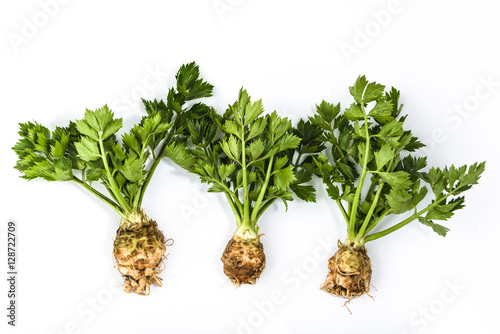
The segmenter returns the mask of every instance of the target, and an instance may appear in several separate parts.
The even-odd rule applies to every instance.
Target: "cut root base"
[[[223,263],[223,268],[224,272],[234,285],[238,287],[242,284],[255,284],[265,267],[266,261],[263,246],[258,237],[249,239],[237,238],[233,237],[228,243],[224,251],[221,259]]]
[[[114,245],[113,254],[119,271],[122,275],[124,279],[124,291],[128,293],[133,292],[142,295],[149,295],[150,291],[150,285],[155,283],[161,287],[162,283],[158,275],[162,271],[161,267],[165,258],[166,245],[166,241],[163,233],[159,230],[156,222],[144,216],[144,220],[139,224],[122,224],[118,230]]]
[[[371,262],[364,247],[358,248],[348,244],[339,244],[339,250],[329,260],[329,272],[325,282],[319,288],[331,294],[346,298],[350,300],[369,292],[370,288],[370,283],[372,271],[371,266]]]

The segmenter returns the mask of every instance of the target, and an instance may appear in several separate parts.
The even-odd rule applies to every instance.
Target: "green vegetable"
[[[308,124],[301,122],[293,129],[290,120],[280,117],[275,111],[265,116],[261,100],[252,103],[246,90],[240,90],[238,99],[221,117],[213,110],[205,115],[189,122],[188,148],[178,151],[178,156],[171,158],[193,173],[197,174],[202,182],[211,185],[208,191],[224,193],[233,212],[236,222],[236,231],[223,254],[224,271],[234,284],[255,283],[265,266],[265,257],[260,239],[258,221],[267,208],[280,199],[286,204],[291,201],[293,192],[306,201],[315,201],[314,187],[302,185],[312,179],[315,166],[312,156],[323,149],[320,139],[321,133]],[[300,154],[296,154],[296,150],[301,150]]]
[[[368,292],[371,273],[371,264],[366,254],[365,243],[381,238],[416,220],[431,228],[440,235],[445,236],[448,229],[434,221],[446,221],[458,210],[464,207],[463,193],[477,183],[485,167],[485,163],[476,163],[468,167],[431,168],[428,172],[423,171],[427,164],[425,157],[417,157],[409,154],[424,146],[410,131],[403,128],[407,116],[401,116],[402,107],[399,103],[399,91],[393,88],[385,92],[385,86],[372,82],[368,82],[364,76],[360,76],[349,90],[355,101],[341,114],[340,104],[334,105],[323,101],[317,108],[317,112],[309,121],[323,131],[325,144],[329,146],[328,156],[322,153],[315,159],[329,196],[336,202],[347,224],[347,238],[338,251],[330,260],[330,272],[322,288],[330,293],[351,298]],[[413,212],[391,227],[385,225],[390,215],[409,212]],[[423,204],[429,189],[426,184],[430,186],[434,199],[429,203]]]
[[[142,203],[146,190],[161,159],[173,153],[178,145],[177,136],[185,130],[186,122],[194,114],[203,112],[209,108],[200,102],[183,109],[185,102],[204,97],[211,96],[212,86],[199,78],[199,68],[193,63],[181,66],[176,76],[177,86],[169,90],[167,102],[143,100],[147,115],[118,141],[117,133],[122,127],[122,119],[114,117],[113,113],[107,106],[94,110],[87,110],[83,119],[72,122],[66,127],[58,127],[52,131],[38,123],[32,122],[20,124],[19,134],[21,138],[13,148],[19,159],[15,167],[22,173],[22,177],[29,180],[40,178],[50,181],[72,181],[82,186],[116,211],[122,218],[114,245],[114,253],[119,269],[125,280],[125,291],[149,294],[149,285],[156,282],[160,285],[161,281],[157,276],[164,257],[166,241],[155,221],[149,219],[142,209]],[[100,182],[108,192],[107,196],[93,186],[93,182]]]

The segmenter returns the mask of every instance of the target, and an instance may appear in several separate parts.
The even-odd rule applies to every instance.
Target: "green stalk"
[[[338,151],[341,155],[342,160],[346,163],[347,163],[347,158],[344,154],[337,140],[336,139],[334,145],[337,147]],[[333,130],[331,131],[332,133],[333,135]]]
[[[233,201],[230,201],[235,204],[238,210],[238,217],[240,217],[240,220],[243,221],[243,207],[236,194],[230,190],[228,186],[223,182],[213,179],[212,178],[213,181],[221,186],[225,189],[226,195],[228,194],[232,197]]]
[[[349,217],[351,216],[352,208],[352,202],[347,202],[347,213]],[[346,185],[344,190],[343,188],[343,193],[349,193],[351,189],[351,186],[347,185]],[[349,219],[346,220],[347,224],[349,224]]]
[[[121,193],[117,184],[110,170],[107,160],[107,156],[104,147],[103,141],[101,135],[99,135],[99,145],[104,166],[108,179],[108,183],[110,187],[110,191],[112,192],[118,203],[127,214],[132,211],[129,205],[125,200]]]
[[[300,152],[297,157],[296,162],[294,165],[295,168],[297,168],[297,166],[300,166],[300,162],[302,155],[303,157],[303,152]]]
[[[118,203],[118,201],[115,195],[111,189],[108,183],[103,180],[103,184],[111,197],[115,202],[116,203]]]
[[[345,210],[345,209],[342,204],[340,200],[338,199],[337,198],[336,202],[342,213],[347,223],[349,223],[349,217]]]
[[[247,176],[246,155],[246,142],[244,139],[245,130],[242,124],[241,140],[242,144],[242,154],[241,163],[243,174],[243,203],[244,207],[243,214],[243,225],[250,228],[251,227],[250,218],[250,202],[249,197],[248,180]]]
[[[125,212],[112,200],[100,192],[78,178],[74,176],[73,177],[73,181],[77,183],[89,191],[108,205],[123,218],[125,217]]]
[[[357,235],[357,239],[362,239],[365,234],[365,231],[376,207],[381,194],[384,183],[384,182],[379,183],[379,188],[378,188],[372,203],[363,223]]]
[[[386,209],[375,221],[370,224],[369,225],[365,232],[365,235],[369,233],[375,226],[377,226],[380,221],[386,216],[390,213],[390,209]]]
[[[367,193],[366,194],[365,201],[368,197],[370,193],[371,194],[375,188],[375,186],[378,184],[375,182],[371,181],[371,183]]]
[[[264,183],[260,191],[252,212],[250,220],[251,220],[252,226],[256,224],[258,214],[260,210],[261,203],[266,193],[271,174],[273,163],[274,156],[271,156],[269,162]]]
[[[242,222],[242,220],[240,216],[240,214],[233,201],[230,194],[227,192],[225,192],[226,197],[230,205],[234,215],[236,219],[236,222],[238,227],[241,226]]]
[[[176,117],[173,124],[168,131],[168,134],[165,139],[159,151],[158,156],[155,156],[153,147],[151,150],[154,161],[150,169],[147,173],[144,183],[141,187],[139,197],[138,195],[138,200],[134,201],[134,207],[139,209],[142,205],[142,203],[146,189],[147,188],[156,169],[164,154],[164,151],[167,144],[171,139],[176,128],[178,117]]]
[[[260,211],[256,217],[255,223],[257,222],[261,215],[265,212],[268,207],[272,205],[277,198],[278,197],[271,197],[264,201],[263,203]]]
[[[141,207],[143,199],[146,189],[148,186],[151,180],[153,174],[158,165],[161,160],[161,158],[157,158],[156,159],[153,163],[149,171],[147,172],[145,180],[142,185],[140,189],[139,194],[134,200],[134,209],[137,209]],[[159,155],[159,157],[163,156]]]
[[[368,121],[365,109],[363,104],[360,104],[364,114],[365,124],[366,137],[365,153],[363,159],[362,171],[358,185],[356,191],[354,199],[352,206],[353,210],[351,214],[350,219],[348,226],[348,239],[353,240],[355,237],[355,225],[358,208],[359,203],[361,195],[361,191],[367,174],[367,170],[368,158],[370,145],[370,136],[368,130]]]
[[[364,240],[365,243],[371,241],[378,239],[391,233],[403,227],[409,223],[416,219],[422,214],[426,212],[437,205],[448,197],[454,193],[450,193],[437,200],[424,209],[420,211],[415,213],[411,216],[399,223],[387,229],[377,233],[367,236]]]

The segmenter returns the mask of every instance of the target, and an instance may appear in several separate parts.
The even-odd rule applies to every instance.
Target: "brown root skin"
[[[159,286],[162,286],[161,279],[157,275],[161,273],[166,249],[166,241],[164,235],[158,228],[157,223],[142,213],[131,215],[122,221],[114,242],[113,254],[119,271],[124,279],[124,291],[128,293],[133,292],[142,295],[149,295],[150,291],[150,285],[155,283]]]
[[[264,269],[266,264],[266,260],[264,252],[263,245],[260,241],[260,236],[253,238],[242,238],[234,236],[228,243],[223,253],[221,260],[223,263],[223,268],[224,272],[234,285],[238,287],[242,284],[255,284]]]
[[[325,282],[319,288],[331,294],[346,298],[350,300],[369,292],[370,288],[370,283],[372,271],[371,267],[371,263],[364,246],[359,247],[347,242],[343,244],[339,243],[339,250],[329,260],[329,272]]]

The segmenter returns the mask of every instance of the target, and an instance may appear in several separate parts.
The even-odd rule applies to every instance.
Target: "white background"
[[[3,1],[0,6],[1,40],[0,84],[2,205],[1,216],[1,278],[6,273],[6,222],[13,219],[18,225],[18,328],[6,326],[7,287],[5,278],[0,283],[1,333],[138,333],[143,331],[181,333],[441,333],[498,332],[499,268],[498,172],[500,168],[498,130],[500,98],[499,5],[493,1],[270,1],[223,0],[219,1],[29,1]],[[349,305],[352,315],[342,306],[345,301],[318,290],[327,273],[327,258],[334,253],[336,240],[345,238],[345,222],[318,182],[318,204],[291,202],[287,214],[281,202],[273,205],[260,220],[268,265],[257,285],[234,289],[222,272],[221,254],[234,229],[234,218],[223,196],[206,193],[207,187],[169,162],[161,163],[145,198],[145,208],[168,236],[175,239],[163,275],[164,288],[154,287],[149,298],[120,292],[120,276],[113,266],[111,248],[119,218],[107,207],[75,184],[49,183],[39,180],[25,182],[13,168],[17,157],[10,148],[17,142],[17,123],[36,120],[52,128],[83,116],[85,108],[93,109],[108,103],[124,121],[126,130],[144,114],[136,97],[164,98],[179,65],[195,60],[200,66],[203,77],[215,86],[214,97],[207,101],[221,112],[236,99],[239,87],[245,86],[254,98],[262,98],[267,112],[275,109],[295,121],[313,114],[314,105],[324,99],[347,106],[351,102],[348,89],[358,75],[400,89],[408,118],[406,125],[429,146],[418,154],[427,155],[431,166],[459,165],[487,160],[487,169],[479,184],[466,193],[466,206],[446,224],[452,230],[445,239],[416,222],[383,239],[367,245],[373,264],[372,295],[353,300]],[[402,217],[394,217],[385,224],[395,223]]]

